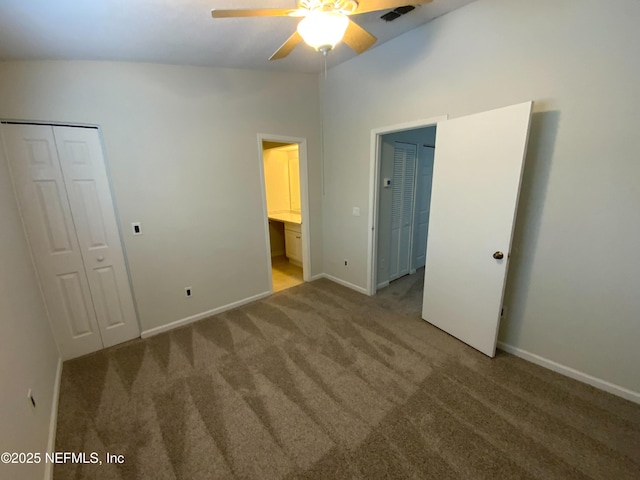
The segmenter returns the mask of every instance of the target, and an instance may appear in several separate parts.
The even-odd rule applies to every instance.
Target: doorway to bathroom
[[[268,252],[272,292],[277,292],[300,284],[308,280],[309,259],[306,190],[306,142],[302,139],[294,139],[286,137],[260,136],[260,142],[265,200]]]

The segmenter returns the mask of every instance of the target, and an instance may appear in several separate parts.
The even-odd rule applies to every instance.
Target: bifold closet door
[[[111,346],[139,336],[139,329],[137,321],[111,194],[108,182],[103,153],[97,129],[69,127],[53,127],[56,144],[71,209],[90,287],[95,311],[104,346]]]
[[[55,337],[65,359],[76,357],[139,336],[139,331],[110,193],[97,129],[10,124],[2,126],[2,134],[22,214]]]
[[[103,345],[94,310],[89,286],[80,249],[77,238],[58,157],[52,128],[48,126],[24,125],[2,125],[2,134],[23,219],[55,337],[64,358],[71,358],[99,350]]]

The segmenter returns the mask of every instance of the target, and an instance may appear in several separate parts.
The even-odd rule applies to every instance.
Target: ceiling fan
[[[295,31],[268,60],[275,60],[284,58],[290,54],[297,45],[303,41],[324,55],[334,48],[336,44],[342,40],[358,54],[362,53],[376,43],[377,39],[357,24],[348,18],[348,16],[402,7],[408,4],[419,5],[429,3],[433,0],[298,0],[298,9],[233,9],[229,10],[212,9],[212,18],[253,17],[281,16],[302,17]]]

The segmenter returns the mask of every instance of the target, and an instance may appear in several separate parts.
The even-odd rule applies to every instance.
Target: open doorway
[[[424,281],[413,283],[406,294],[422,293],[421,318],[489,356],[494,357],[500,319],[505,309],[503,303],[509,260],[533,102],[529,101],[445,121],[425,122],[421,124],[372,131],[371,209],[370,266],[369,292],[374,295],[378,286],[378,234],[380,185],[384,180],[380,170],[384,134],[437,124],[436,158],[434,164],[429,211]],[[402,280],[398,280],[380,292],[384,295]],[[404,298],[404,292],[393,291],[396,298]]]
[[[270,136],[260,136],[261,160],[265,198],[265,209],[269,258],[269,270],[273,292],[277,292],[300,284],[308,280],[309,273],[308,236],[306,197],[306,145],[305,140]]]
[[[368,289],[371,295],[400,279],[415,293],[417,307],[421,296],[421,286],[423,282],[428,232],[431,191],[435,150],[436,124],[439,118],[416,123],[379,129],[372,132],[372,150],[375,154],[372,163],[372,208],[369,268],[370,275]]]
[[[406,275],[413,274],[425,265],[426,248],[435,144],[435,126],[388,134],[381,136],[380,174],[381,180],[378,198],[377,259],[376,288],[380,289],[386,287],[389,283]]]

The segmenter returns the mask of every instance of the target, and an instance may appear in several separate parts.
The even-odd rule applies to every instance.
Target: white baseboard
[[[390,283],[389,281],[385,281],[377,285],[376,289],[378,290],[388,286]]]
[[[59,358],[57,366],[52,398],[50,418],[49,433],[47,447],[47,452],[55,452],[55,444],[57,425],[57,419],[60,393],[62,369],[63,362],[62,358]],[[45,462],[44,480],[51,480],[53,477],[53,470],[54,464],[49,462]]]
[[[178,320],[169,323],[164,325],[147,330],[141,332],[141,338],[145,338],[165,332],[200,320],[223,312],[267,297],[271,296],[272,292],[264,292],[259,294],[228,304]]]
[[[309,281],[313,281],[318,280],[323,278],[327,278],[325,276],[325,274],[321,273],[319,274],[317,274],[310,277]]]
[[[625,388],[587,374],[524,350],[499,341],[496,345],[499,349],[551,370],[577,380],[636,403],[640,404],[640,393]]]
[[[370,295],[366,289],[349,282],[333,276],[325,273],[321,275],[325,278],[346,287],[356,291],[365,295]]]

